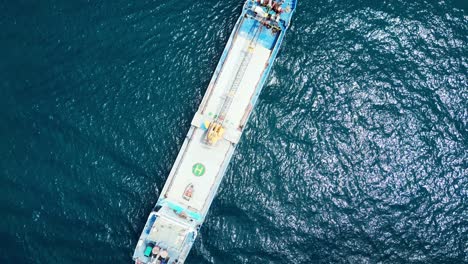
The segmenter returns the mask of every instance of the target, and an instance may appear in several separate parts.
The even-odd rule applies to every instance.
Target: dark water
[[[200,235],[186,263],[468,263],[468,18],[467,1],[311,1],[302,0],[269,79]],[[139,234],[169,172],[244,1],[121,1],[0,1],[0,263],[129,263]]]

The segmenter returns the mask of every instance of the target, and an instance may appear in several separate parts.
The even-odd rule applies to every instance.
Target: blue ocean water
[[[301,0],[274,67],[231,164],[205,224],[186,263],[468,263],[468,79],[468,18],[466,1],[377,1]],[[161,190],[244,1],[148,1],[32,1],[0,1],[0,263],[128,263],[145,221]]]

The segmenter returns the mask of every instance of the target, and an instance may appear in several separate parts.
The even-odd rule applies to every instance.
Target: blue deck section
[[[166,205],[178,214],[185,214],[196,221],[200,221],[202,220],[202,216],[201,215],[197,213],[187,209],[181,206],[176,203],[169,201],[165,199],[160,200],[157,205],[163,206],[167,206]]]
[[[288,27],[289,27],[290,22],[293,14],[296,8],[296,0],[286,0],[282,5],[283,10],[287,10],[288,8],[292,11],[288,12],[283,12],[281,15],[281,19],[285,22],[285,26]]]
[[[253,37],[253,35],[256,29],[260,26],[260,22],[257,20],[247,17],[240,20],[242,21],[239,26],[239,35],[243,37],[249,38]]]
[[[239,34],[240,36],[245,37],[249,39],[253,38],[256,30],[261,24],[258,20],[249,17],[245,17],[240,25]],[[276,32],[276,33],[271,30],[265,29],[266,30],[261,30],[261,31],[258,37],[257,44],[262,46],[268,49],[273,49],[276,42],[278,36],[278,32]]]

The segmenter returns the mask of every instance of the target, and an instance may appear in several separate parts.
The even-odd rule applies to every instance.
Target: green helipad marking
[[[205,169],[206,170],[204,165],[200,163],[197,163],[193,165],[192,169],[192,173],[196,176],[200,177],[201,176],[205,173]]]

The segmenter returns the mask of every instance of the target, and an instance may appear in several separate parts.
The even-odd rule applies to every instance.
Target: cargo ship
[[[296,0],[273,1],[269,0],[248,0],[243,6],[241,15],[237,21],[223,52],[198,110],[194,116],[187,135],[154,208],[150,214],[137,243],[133,256],[134,263],[172,264],[185,262],[224,176],[227,167],[244,130],[247,122],[269,73],[289,25],[296,6]]]

